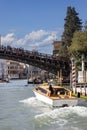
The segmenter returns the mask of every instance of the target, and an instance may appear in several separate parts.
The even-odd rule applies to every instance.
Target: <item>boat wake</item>
[[[30,105],[34,107],[34,106],[38,106],[39,104],[38,100],[34,97],[30,97],[30,98],[25,99],[18,102],[21,102],[25,104]]]
[[[46,104],[36,99],[36,97],[30,97],[30,98],[18,101],[23,103],[24,103],[24,104],[29,106],[43,111],[44,112],[46,108],[46,111],[49,111],[50,109],[50,107]]]
[[[45,112],[41,114],[36,115],[35,118],[36,124],[41,127],[44,125],[47,126],[51,126],[49,125],[53,126],[55,123],[55,127],[59,128],[62,127],[64,128],[64,126],[71,125],[71,127],[74,127],[74,125],[79,124],[77,123],[81,121],[79,120],[84,120],[85,117],[87,120],[87,108],[85,107],[76,106],[74,107],[67,107],[55,109],[48,112]]]
[[[30,110],[33,114],[33,115],[35,122],[35,128],[38,130],[49,130],[47,129],[53,130],[55,126],[55,130],[59,130],[57,129],[64,130],[83,130],[87,129],[87,107],[80,106],[68,107],[54,108],[54,109],[49,107],[48,105],[41,102],[36,99],[36,97],[30,97],[30,98],[19,101],[22,103],[24,103],[25,106],[28,106],[29,112]],[[82,124],[84,124],[84,128],[83,126]]]

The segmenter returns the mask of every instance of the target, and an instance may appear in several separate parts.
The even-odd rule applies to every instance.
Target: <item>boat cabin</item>
[[[51,98],[71,98],[71,95],[72,91],[66,88],[59,86],[54,86],[50,85],[52,86],[45,85],[47,86],[42,85],[40,86],[39,86],[35,88],[36,90],[36,92],[37,90],[39,94],[40,93]]]

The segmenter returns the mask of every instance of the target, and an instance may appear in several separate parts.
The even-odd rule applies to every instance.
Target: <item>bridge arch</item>
[[[58,57],[57,59],[52,56],[52,55],[40,53],[36,51],[31,51],[25,50],[21,48],[13,48],[10,46],[0,46],[0,58],[3,59],[16,61],[27,64],[34,66],[47,71],[52,73],[56,75],[58,74],[56,73],[60,70],[62,70],[63,75],[65,76],[69,75],[70,71],[70,61],[67,59],[63,57]]]

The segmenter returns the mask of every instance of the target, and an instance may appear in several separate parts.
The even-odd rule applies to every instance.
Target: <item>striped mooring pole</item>
[[[72,62],[72,66],[71,79],[72,84],[73,92],[76,93],[76,67],[75,62],[73,57],[71,61]]]

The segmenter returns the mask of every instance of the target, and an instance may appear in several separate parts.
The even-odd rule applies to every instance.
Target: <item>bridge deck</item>
[[[10,46],[0,46],[0,58],[5,59],[12,60],[20,62],[34,66],[35,66],[39,68],[43,69],[47,71],[57,75],[57,72],[60,70],[62,70],[62,74],[66,76],[68,76],[70,72],[70,63],[69,59],[68,59],[64,57],[58,57],[56,58],[51,55],[47,54],[40,53],[37,51],[33,51],[25,50],[21,48],[13,48]]]

